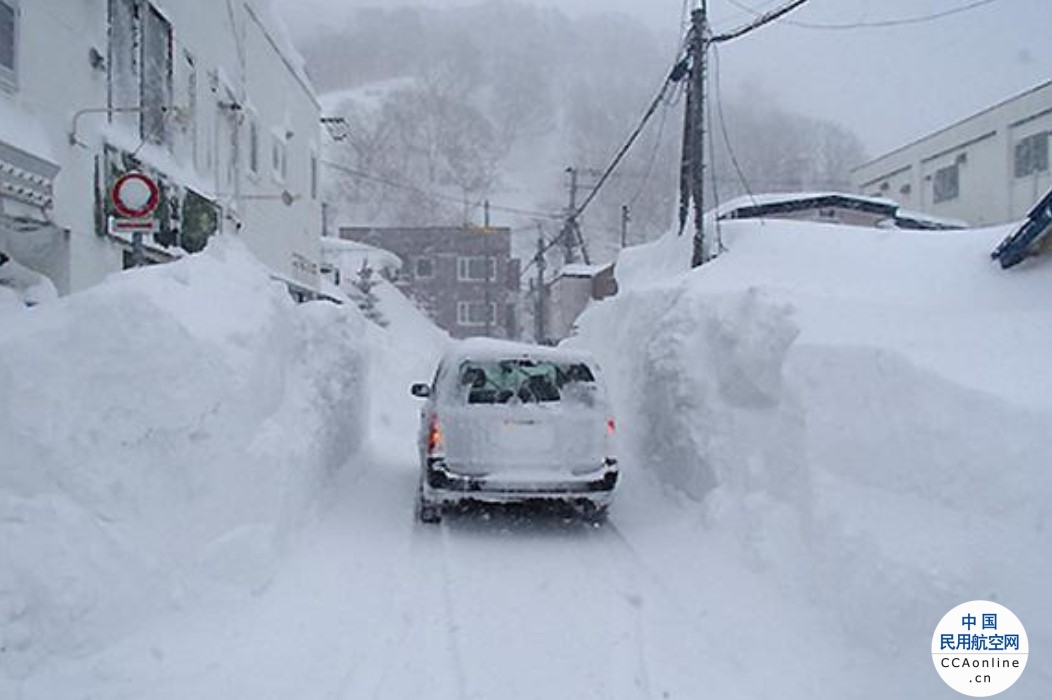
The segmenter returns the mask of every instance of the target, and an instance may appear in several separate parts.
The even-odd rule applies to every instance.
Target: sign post
[[[138,267],[144,265],[143,233],[156,233],[159,224],[152,216],[158,205],[160,196],[159,189],[154,180],[140,172],[133,171],[120,176],[111,189],[111,199],[118,216],[110,219],[110,234],[132,232],[132,254],[133,266]]]

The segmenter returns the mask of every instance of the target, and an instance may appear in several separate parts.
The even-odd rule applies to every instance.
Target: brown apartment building
[[[340,227],[339,238],[365,243],[389,251],[402,258],[402,267],[394,282],[439,326],[455,337],[486,336],[514,339],[519,336],[517,313],[520,279],[520,260],[511,257],[511,233],[509,228],[455,227]]]

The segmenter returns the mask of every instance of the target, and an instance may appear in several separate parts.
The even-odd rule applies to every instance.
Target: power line
[[[606,169],[583,203],[571,214],[572,218],[578,218],[595,198],[612,173],[617,167],[636,140],[649,120],[662,102],[670,85],[677,82],[686,75],[686,58],[676,62],[664,81],[658,93],[644,114],[640,122]]]
[[[674,99],[675,92],[669,99],[665,101],[657,132],[644,174],[638,187],[627,203],[631,207],[639,198],[650,181],[663,140],[668,115],[674,103]]]
[[[692,12],[692,27],[687,39],[691,78],[688,84],[686,112],[684,120],[683,143],[680,172],[679,233],[682,234],[693,203],[693,218],[694,228],[691,261],[691,267],[698,267],[711,259],[705,243],[704,220],[704,189],[706,106],[705,98],[706,86],[707,54],[709,46],[734,40],[772,23],[805,4],[809,0],[792,0],[777,8],[760,14],[751,22],[721,34],[713,34],[708,23],[706,0],[699,0],[699,7]]]
[[[775,9],[762,13],[755,11],[756,19],[751,22],[730,31],[711,36],[707,39],[708,43],[715,44],[733,40],[780,18],[806,3],[809,0],[794,0]]]
[[[717,255],[725,251],[722,239],[722,232],[719,214],[720,202],[718,180],[714,163],[709,172],[713,196],[715,217],[715,239]],[[715,150],[713,129],[710,127],[706,132],[709,144],[709,151],[715,156]],[[705,104],[706,110],[705,118],[712,124],[712,99]],[[713,75],[711,79],[718,80],[718,75]]]
[[[785,19],[784,23],[802,28],[820,30],[849,30],[871,28],[883,28],[926,23],[965,12],[996,2],[998,0],[974,0],[970,3],[942,11],[920,16],[897,18],[887,20],[865,21],[846,23],[811,23]],[[760,11],[737,0],[726,0],[732,5],[755,15],[760,15]]]
[[[461,205],[468,204],[475,207],[482,206],[482,201],[469,202],[451,195],[447,195],[426,190],[411,184],[396,181],[377,175],[358,170],[333,161],[322,159],[321,163],[352,176],[394,188],[411,191],[434,201],[448,201]],[[519,215],[557,219],[563,218],[560,214],[530,210],[498,205],[490,203],[490,209]]]
[[[722,97],[720,71],[720,61],[718,47],[713,46],[714,92],[722,136],[730,158],[740,183],[750,199],[755,205],[755,198],[737,158],[727,130]]]

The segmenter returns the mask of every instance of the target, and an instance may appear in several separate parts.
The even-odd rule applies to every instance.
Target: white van
[[[497,503],[561,502],[575,506],[587,518],[598,521],[604,517],[619,475],[614,449],[615,422],[599,370],[592,357],[584,352],[485,339],[469,339],[456,344],[441,360],[431,384],[413,384],[412,395],[428,399],[421,413],[419,440],[421,472],[417,513],[421,522],[440,522],[444,507],[466,501]]]

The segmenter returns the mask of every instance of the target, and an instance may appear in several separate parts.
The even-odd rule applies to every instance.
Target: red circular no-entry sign
[[[112,187],[111,196],[115,210],[122,217],[137,219],[149,217],[156,209],[159,202],[159,190],[155,182],[149,177],[139,172],[130,172],[119,177]]]

